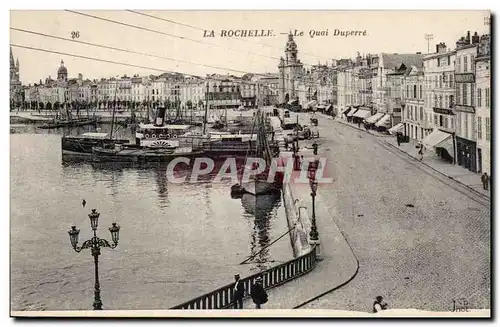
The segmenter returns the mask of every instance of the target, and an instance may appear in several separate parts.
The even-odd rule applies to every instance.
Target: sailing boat
[[[246,154],[254,152],[259,157],[265,160],[265,167],[263,172],[254,176],[253,180],[249,181],[240,181],[240,185],[233,185],[231,192],[233,197],[238,197],[238,195],[242,195],[249,194],[257,197],[262,195],[266,195],[280,193],[282,184],[283,174],[277,173],[272,181],[268,181],[271,165],[273,159],[272,152],[267,141],[267,135],[264,124],[265,120],[263,113],[258,109],[255,119],[256,119],[255,124],[258,128],[257,133],[257,139],[255,152],[250,149]],[[250,167],[255,170],[258,167]]]
[[[68,157],[68,156],[75,157],[91,158],[92,154],[92,147],[99,147],[108,148],[113,147],[117,144],[124,144],[129,143],[129,139],[113,139],[114,124],[116,107],[114,105],[113,110],[110,133],[90,132],[74,136],[70,135],[64,135],[61,140],[62,155]],[[115,103],[116,101],[116,90],[115,92]]]
[[[53,129],[63,127],[75,127],[89,125],[97,124],[97,120],[94,118],[82,118],[78,117],[74,120],[72,117],[71,111],[70,111],[66,102],[64,102],[64,113],[62,110],[57,114],[55,119],[50,123],[38,126],[38,128],[43,129]],[[65,119],[60,119],[57,117],[62,117],[65,116]],[[75,104],[79,106],[79,102]]]

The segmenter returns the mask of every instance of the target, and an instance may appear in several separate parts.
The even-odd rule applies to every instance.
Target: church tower
[[[279,65],[279,75],[280,103],[295,100],[297,96],[295,88],[295,81],[300,78],[303,68],[302,64],[298,58],[297,53],[298,55],[297,45],[293,39],[293,35],[290,33],[288,36],[288,40],[285,46],[285,58],[281,57]]]
[[[12,48],[10,48],[10,82],[19,82],[19,61],[14,62],[14,56],[13,58]]]

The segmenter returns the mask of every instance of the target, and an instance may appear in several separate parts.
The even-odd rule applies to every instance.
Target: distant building
[[[24,99],[24,90],[20,81],[19,72],[20,68],[18,58],[14,63],[14,56],[13,58],[12,48],[10,48],[10,109],[12,110],[21,106],[22,106]]]

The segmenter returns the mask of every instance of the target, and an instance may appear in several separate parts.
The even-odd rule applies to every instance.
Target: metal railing
[[[267,290],[276,287],[303,275],[315,268],[317,262],[316,251],[316,247],[312,247],[311,251],[301,256],[277,266],[273,267],[269,269],[242,279],[241,280],[245,288],[245,298],[250,297],[249,292],[257,277],[262,275],[263,283],[263,287]],[[222,309],[226,309],[233,305],[234,282],[218,289],[171,308],[172,309],[193,310],[202,309],[200,310]]]

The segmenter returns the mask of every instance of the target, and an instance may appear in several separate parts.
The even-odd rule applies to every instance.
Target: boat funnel
[[[163,126],[165,123],[165,118],[166,108],[164,107],[159,107],[157,111],[157,115],[156,119],[155,126]]]

